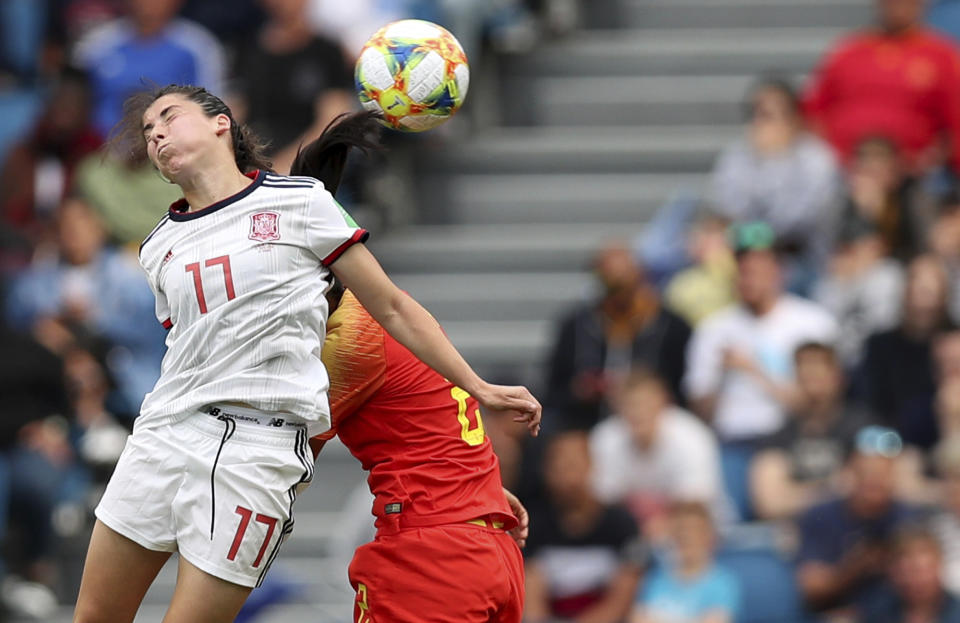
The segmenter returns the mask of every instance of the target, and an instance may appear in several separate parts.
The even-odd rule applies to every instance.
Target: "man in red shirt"
[[[812,124],[836,150],[843,161],[847,163],[859,141],[872,136],[886,136],[896,144],[912,172],[922,172],[945,157],[955,172],[960,172],[960,56],[954,44],[923,25],[925,0],[877,0],[878,22],[875,27],[846,37],[829,52],[814,75],[805,97],[805,109]]]
[[[486,435],[477,402],[468,393],[437,374],[386,333],[347,290],[340,299],[328,293],[331,309],[322,356],[330,377],[331,429],[310,441],[315,453],[336,434],[369,473],[368,483],[375,498],[376,540],[357,549],[349,570],[350,581],[357,593],[354,609],[355,623],[520,623],[523,609],[523,564],[518,545],[526,537],[526,513],[518,506],[519,521],[512,511],[502,487],[498,460]],[[537,434],[539,423],[530,423],[531,433]]]

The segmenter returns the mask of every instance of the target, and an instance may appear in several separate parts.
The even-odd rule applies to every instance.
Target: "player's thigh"
[[[171,553],[149,550],[109,528],[98,520],[95,524],[86,559],[74,614],[74,623],[125,623],[133,620],[145,593]]]
[[[502,580],[505,571],[502,557],[489,533],[466,525],[462,528],[444,526],[406,531],[379,539],[358,549],[349,568],[350,581],[356,593],[354,612],[355,623],[487,623],[496,619],[496,614],[504,608],[508,592]]]
[[[500,593],[502,597],[502,607],[491,620],[500,623],[521,623],[523,617],[524,599],[525,595],[524,588],[525,577],[524,573],[523,558],[518,546],[508,533],[504,532],[495,536],[494,540],[501,555],[502,571],[499,575],[501,582]]]
[[[177,583],[170,606],[162,623],[229,623],[235,620],[247,597],[252,589],[213,576],[203,571],[181,557],[179,561]]]
[[[217,435],[216,420],[211,428],[207,419],[189,425],[197,429],[193,445],[200,450],[193,453],[184,481],[172,504],[177,526],[177,539],[180,555],[195,567],[221,579],[244,586],[255,587],[263,580],[284,541],[293,530],[293,507],[299,492],[313,476],[305,430],[272,431],[240,423],[224,443]]]

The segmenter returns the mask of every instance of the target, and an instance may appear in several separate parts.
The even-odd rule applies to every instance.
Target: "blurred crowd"
[[[720,152],[703,198],[666,204],[638,240],[615,241],[597,250],[592,265],[597,294],[560,318],[539,393],[545,405],[544,437],[525,440],[517,429],[490,416],[487,428],[501,461],[504,480],[529,505],[533,528],[527,549],[527,619],[531,622],[731,623],[735,621],[960,622],[960,1],[876,0],[876,25],[844,37],[824,54],[803,89],[781,75],[762,75],[744,98],[744,134]],[[148,164],[110,146],[125,96],[147,84],[194,83],[224,97],[239,117],[269,140],[276,170],[285,171],[303,137],[315,134],[340,111],[354,107],[352,64],[364,40],[380,25],[405,15],[444,23],[458,35],[476,70],[487,52],[524,52],[545,32],[569,28],[572,2],[496,0],[5,0],[0,3],[0,427],[0,540],[4,544],[0,607],[44,617],[59,595],[69,598],[55,554],[57,539],[83,530],[145,394],[158,376],[164,336],[136,259],[137,246],[178,194]],[[369,183],[347,182],[345,203],[370,203]]]
[[[154,317],[154,301],[137,261],[138,245],[179,195],[145,160],[130,155],[111,139],[128,94],[153,86],[176,82],[203,86],[227,101],[238,118],[267,140],[275,170],[286,172],[301,141],[318,134],[338,113],[359,107],[353,89],[353,64],[365,40],[382,25],[405,16],[430,19],[457,31],[477,73],[489,52],[519,52],[530,48],[540,35],[568,24],[571,3],[510,0],[34,0],[2,0],[0,8],[0,408],[0,621],[9,613],[47,619],[58,600],[68,602],[76,595],[77,569],[66,569],[62,555],[65,541],[89,529],[93,507],[120,454],[143,397],[159,375],[166,333]],[[374,202],[359,179],[347,179],[338,198],[353,208]]]
[[[545,440],[534,444],[490,423],[506,481],[530,504],[532,532],[526,553],[529,621],[656,623],[793,622],[960,622],[960,238],[960,1],[874,0],[875,25],[846,35],[826,51],[802,88],[781,75],[760,75],[744,98],[745,131],[719,153],[703,197],[665,204],[638,240],[613,241],[597,251],[592,265],[597,295],[559,319],[543,387]]]

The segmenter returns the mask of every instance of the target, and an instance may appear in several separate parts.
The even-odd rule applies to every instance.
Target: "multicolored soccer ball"
[[[469,69],[465,53],[453,35],[441,26],[427,21],[410,19],[392,22],[375,33],[363,48],[355,68],[355,83],[362,106],[367,110],[381,113],[384,125],[399,130],[417,132],[434,128],[450,118],[462,105],[469,86]]]

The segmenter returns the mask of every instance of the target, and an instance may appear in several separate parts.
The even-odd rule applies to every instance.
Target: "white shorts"
[[[293,505],[299,492],[308,485],[313,475],[313,462],[305,424],[286,421],[284,416],[224,405],[199,412],[173,424],[134,431],[127,443],[95,514],[108,527],[148,549],[158,551],[177,551],[190,563],[209,574],[243,586],[259,587],[280,546],[293,529]]]

